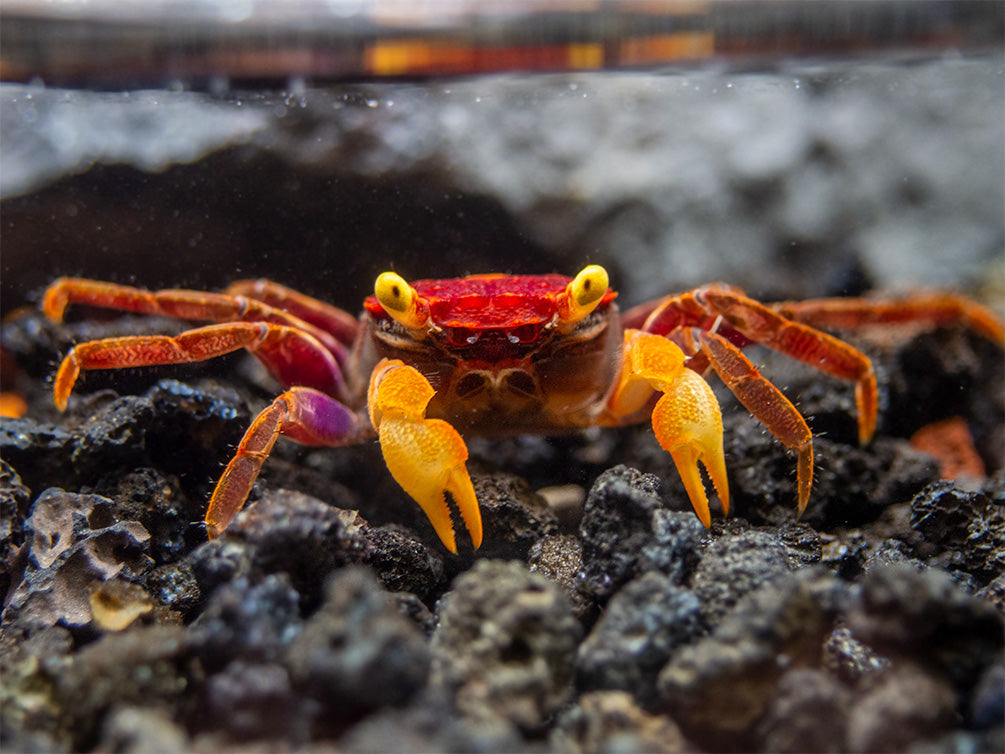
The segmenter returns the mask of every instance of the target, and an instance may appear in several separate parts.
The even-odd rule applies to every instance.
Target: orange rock
[[[962,476],[982,477],[986,475],[986,470],[983,462],[976,450],[967,423],[960,417],[954,417],[924,426],[912,435],[910,442],[913,447],[934,456],[939,463],[942,479],[953,479]]]

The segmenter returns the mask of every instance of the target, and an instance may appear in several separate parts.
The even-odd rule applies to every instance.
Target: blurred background
[[[35,301],[41,287],[58,275],[81,275],[152,287],[218,287],[235,278],[265,275],[356,312],[378,273],[391,268],[412,279],[491,271],[573,273],[590,261],[607,265],[626,305],[717,279],[737,284],[765,300],[932,286],[963,289],[1002,310],[1005,233],[1005,70],[1001,3],[799,3],[745,2],[580,3],[118,2],[38,3],[7,0],[0,25],[0,293],[4,312]]]

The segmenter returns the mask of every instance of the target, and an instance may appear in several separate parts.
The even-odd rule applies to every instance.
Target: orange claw
[[[653,390],[664,393],[652,411],[652,423],[656,438],[662,447],[671,454],[696,513],[706,527],[710,526],[711,518],[704,483],[698,470],[698,461],[702,462],[718,494],[724,514],[729,512],[729,492],[723,450],[723,427],[719,405],[710,387],[701,376],[684,366],[685,356],[679,347],[664,337],[628,329],[625,333],[625,367],[610,405],[615,412],[623,414],[641,407]]]
[[[375,369],[371,377],[368,404],[371,422],[377,430],[386,465],[397,482],[423,509],[445,547],[453,553],[457,552],[454,530],[446,494],[450,494],[470,535],[474,547],[479,548],[482,538],[482,525],[479,507],[465,463],[468,457],[466,445],[457,431],[445,421],[425,418],[426,407],[435,393],[427,379],[415,369],[398,360],[383,360]]]

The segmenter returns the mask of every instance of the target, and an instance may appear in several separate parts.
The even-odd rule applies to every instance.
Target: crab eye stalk
[[[569,284],[559,298],[559,321],[562,326],[571,326],[582,320],[594,310],[606,294],[609,286],[609,277],[607,271],[599,265],[589,265],[579,272]]]
[[[376,298],[388,315],[407,328],[413,330],[420,329],[426,326],[429,320],[428,307],[424,306],[425,302],[403,277],[393,272],[384,272],[376,278],[374,291]]]

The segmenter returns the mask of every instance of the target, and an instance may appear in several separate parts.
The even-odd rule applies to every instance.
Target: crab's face
[[[602,267],[589,266],[573,279],[559,275],[517,276],[494,274],[443,280],[421,280],[410,284],[392,272],[379,276],[374,294],[364,301],[370,362],[380,358],[395,358],[419,369],[437,391],[429,410],[430,415],[443,417],[470,431],[541,431],[566,425],[563,419],[601,402],[617,372],[617,357],[621,336],[614,294]]]

